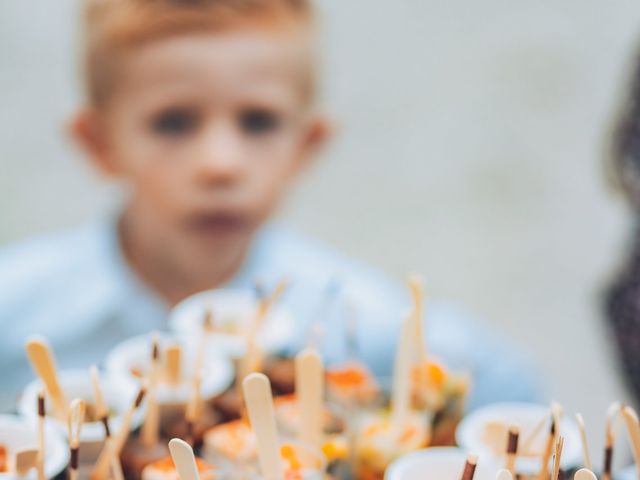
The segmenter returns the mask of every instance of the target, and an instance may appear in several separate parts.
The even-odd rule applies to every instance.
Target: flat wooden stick
[[[425,341],[423,324],[424,320],[424,291],[422,278],[418,274],[413,274],[408,277],[407,283],[414,303],[414,309],[412,315],[415,331],[415,336],[417,352],[420,363],[427,363],[427,358],[426,341]]]
[[[106,403],[104,399],[100,385],[100,381],[97,368],[95,365],[90,368],[90,373],[94,398],[96,409],[96,415],[102,423],[105,431],[105,439],[103,449],[109,457],[109,462],[114,480],[124,480],[124,476],[119,456],[114,454],[114,447],[110,429],[109,411]]]
[[[397,348],[394,369],[393,384],[391,404],[391,420],[393,425],[400,433],[405,427],[410,408],[410,394],[411,390],[410,379],[412,359],[412,346],[414,342],[415,331],[412,324],[411,315],[403,321]]]
[[[477,465],[477,461],[478,459],[477,455],[469,454],[466,460],[464,468],[462,474],[460,478],[462,480],[473,480],[475,473]]]
[[[574,480],[597,480],[597,478],[595,474],[589,469],[584,468],[577,471],[574,476]]]
[[[192,447],[187,443],[180,439],[175,438],[169,441],[169,450],[179,476],[180,480],[199,480],[200,477]]]
[[[141,432],[141,442],[145,447],[150,448],[154,447],[158,443],[159,427],[159,406],[157,398],[157,389],[159,380],[160,366],[158,337],[154,335],[152,341],[152,350],[151,367],[149,375],[149,388],[147,394],[148,398],[147,405],[147,414],[144,421]]]
[[[25,347],[27,355],[32,366],[38,376],[44,385],[50,397],[55,415],[59,420],[64,421],[66,420],[68,405],[63,392],[59,384],[54,356],[46,340],[40,337],[35,337],[28,340]]]
[[[510,472],[515,477],[515,464],[517,456],[518,449],[519,433],[519,427],[515,425],[509,426],[508,434],[508,438],[506,448],[506,460],[504,468]]]
[[[509,471],[504,469],[500,469],[497,474],[496,479],[497,480],[513,480],[513,476],[512,475]]]
[[[584,462],[586,469],[593,470],[591,460],[588,444],[585,426],[583,416],[579,413],[575,415],[575,416],[580,432],[581,441],[582,445]]]
[[[46,480],[45,469],[45,459],[46,455],[45,446],[46,445],[45,436],[46,409],[45,402],[45,393],[42,389],[38,394],[37,402],[38,422],[38,455],[36,463],[36,467],[38,480]]]
[[[134,401],[122,418],[121,424],[120,428],[113,439],[112,446],[112,452],[103,449],[100,454],[98,459],[91,474],[91,480],[101,480],[105,478],[108,472],[112,455],[119,457],[122,450],[130,433],[132,420],[136,410],[139,408],[146,394],[146,386],[142,386],[139,391]]]
[[[322,448],[322,432],[323,428],[322,421],[323,399],[324,371],[320,357],[315,349],[305,349],[295,357],[295,375],[296,395],[299,406],[301,423],[299,434],[300,441],[315,448]]]
[[[244,397],[251,426],[256,437],[259,461],[262,475],[265,480],[284,480],[284,474],[279,451],[279,443],[276,425],[271,388],[268,378],[262,373],[252,373],[245,378],[243,382]]]
[[[176,385],[180,383],[181,379],[182,357],[182,347],[178,344],[173,344],[166,348],[165,353],[165,363],[167,379],[171,385]]]
[[[82,426],[84,422],[86,405],[83,399],[76,399],[72,401],[69,409],[67,421],[69,445],[70,449],[69,474],[69,480],[78,480],[79,454],[79,450],[81,431]]]
[[[605,443],[602,480],[611,480],[613,456],[613,448],[615,440],[614,425],[622,406],[621,406],[620,402],[613,402],[608,408],[606,413],[605,428]]]
[[[201,408],[201,375],[196,375],[192,382],[192,390],[190,398],[185,410],[185,417],[187,424],[187,430],[189,439],[192,445],[195,445],[194,432],[194,425],[196,424]]]
[[[640,426],[637,415],[634,409],[629,406],[623,406],[621,412],[623,418],[625,422],[630,439],[634,458],[639,480],[640,478]]]

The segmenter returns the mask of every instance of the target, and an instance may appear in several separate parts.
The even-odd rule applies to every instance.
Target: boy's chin
[[[190,232],[184,242],[186,252],[184,253],[203,266],[212,262],[219,263],[221,259],[228,258],[236,258],[245,254],[251,242],[252,235],[250,230],[243,231],[239,231],[201,232]]]

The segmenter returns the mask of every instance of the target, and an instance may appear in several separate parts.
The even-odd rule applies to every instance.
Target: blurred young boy
[[[220,286],[250,287],[258,277],[271,286],[286,276],[292,285],[284,300],[295,316],[292,350],[300,346],[319,306],[331,296],[347,297],[358,313],[357,352],[378,375],[390,375],[400,318],[409,303],[403,288],[389,282],[379,274],[282,228],[265,225],[285,193],[328,136],[327,124],[316,111],[312,13],[308,0],[89,0],[85,19],[87,102],[72,121],[73,135],[96,167],[105,175],[128,184],[129,194],[123,209],[114,218],[68,232],[33,240],[0,252],[0,323],[4,328],[0,337],[1,391],[17,391],[31,375],[22,349],[26,336],[41,333],[50,339],[62,366],[85,366],[100,359],[115,343],[130,336],[165,327],[168,308],[193,293]],[[450,306],[429,304],[426,326],[430,350],[452,368],[469,370],[474,379],[471,406],[497,400],[530,399],[535,396],[535,381],[525,358]],[[329,362],[345,355],[340,317],[335,311],[326,318],[324,353]]]

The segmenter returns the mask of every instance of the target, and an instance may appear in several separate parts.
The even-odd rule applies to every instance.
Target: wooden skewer
[[[553,468],[553,473],[552,480],[558,480],[560,472],[561,464],[561,459],[564,442],[564,438],[560,435],[556,444],[555,449]]]
[[[621,409],[621,404],[618,402],[613,402],[607,409],[605,425],[605,443],[602,480],[611,480],[613,457],[613,448],[615,440],[614,427],[614,423]]]
[[[509,427],[508,433],[508,437],[506,449],[506,460],[504,468],[510,472],[515,477],[515,464],[517,456],[518,449],[519,431],[519,426],[513,425]]]
[[[16,452],[15,457],[15,472],[18,477],[22,477],[26,475],[33,468],[37,468],[39,452],[37,449],[21,449]]]
[[[288,286],[288,279],[283,279],[278,284],[270,296],[266,296],[262,293],[262,289],[258,283],[255,288],[259,293],[258,307],[255,315],[246,335],[247,343],[247,347],[244,359],[240,362],[240,366],[237,371],[236,384],[240,387],[244,378],[251,373],[260,371],[262,366],[262,353],[257,341],[257,337],[265,319],[273,306],[285,292]]]
[[[179,344],[173,344],[166,348],[165,354],[167,380],[172,385],[176,385],[180,383],[181,379],[182,349]]]
[[[297,401],[299,405],[301,423],[299,434],[300,441],[315,448],[320,448],[322,444],[322,432],[323,428],[322,421],[324,372],[320,357],[315,349],[305,349],[295,357],[295,380]]]
[[[583,452],[584,462],[586,469],[593,470],[591,460],[587,439],[586,431],[583,417],[579,412],[575,417],[579,428]]]
[[[414,331],[418,356],[420,363],[426,363],[427,359],[427,355],[425,339],[423,329],[424,318],[423,313],[424,295],[423,290],[423,280],[418,274],[413,274],[408,277],[408,285],[414,304],[414,309],[412,315],[415,331]]]
[[[179,476],[180,480],[199,480],[200,476],[192,447],[187,443],[180,439],[175,438],[169,441],[169,450]]]
[[[54,412],[57,418],[62,421],[66,421],[67,409],[68,405],[59,383],[53,354],[48,344],[45,339],[39,337],[35,337],[28,340],[25,347],[27,355],[33,368],[43,383],[51,399]]]
[[[148,398],[146,415],[141,432],[141,442],[145,447],[150,448],[154,447],[158,443],[159,427],[159,406],[157,398],[157,390],[159,379],[160,364],[159,353],[159,341],[155,334],[152,340],[152,351],[151,366],[149,374],[149,388],[147,394]]]
[[[574,476],[574,480],[597,480],[597,478],[595,474],[589,469],[584,468],[577,471]]]
[[[67,421],[69,445],[70,449],[70,458],[69,467],[70,471],[69,478],[71,480],[78,480],[79,452],[81,430],[84,420],[86,406],[84,400],[79,399],[75,399],[71,404],[69,409]]]
[[[114,449],[113,440],[111,436],[109,417],[109,411],[102,393],[97,367],[95,365],[90,368],[90,373],[94,398],[96,409],[96,414],[103,424],[105,433],[105,439],[103,449],[109,457],[109,462],[114,480],[124,480],[124,476],[119,456],[114,454]]]
[[[477,455],[469,454],[466,460],[462,475],[460,476],[461,480],[473,480],[475,473],[477,465],[477,461],[478,459]]]
[[[396,352],[393,379],[393,386],[391,404],[391,420],[393,425],[400,433],[405,427],[410,408],[410,393],[411,389],[410,380],[410,375],[415,331],[410,316],[404,320],[402,324],[398,346]]]
[[[36,462],[36,467],[38,480],[46,480],[45,469],[45,459],[46,455],[45,448],[45,426],[46,416],[45,393],[42,389],[38,394],[37,404],[38,420],[38,454]]]
[[[513,476],[512,475],[509,471],[504,469],[500,469],[497,474],[496,479],[497,480],[513,480]]]
[[[259,461],[262,475],[265,480],[284,480],[284,475],[279,450],[279,443],[276,425],[271,388],[268,378],[262,373],[252,373],[245,378],[243,382],[244,397],[251,426],[256,437]]]
[[[549,432],[547,436],[546,442],[541,461],[541,465],[540,470],[537,476],[537,480],[547,480],[549,473],[549,461],[552,455],[554,443],[557,431],[556,424],[556,419],[553,414],[551,417],[551,424]]]
[[[638,474],[638,478],[640,478],[640,426],[637,414],[634,409],[629,406],[623,406],[621,412],[623,418],[625,422],[630,439],[634,458]]]
[[[531,451],[532,446],[534,442],[542,431],[549,418],[549,414],[545,414],[535,426],[527,436],[521,444],[520,451],[526,454]]]
[[[106,477],[110,464],[111,455],[119,457],[122,450],[130,433],[132,420],[136,410],[139,408],[146,394],[146,387],[142,386],[128,410],[122,418],[121,424],[120,428],[114,437],[112,442],[113,448],[112,452],[102,450],[91,475],[91,480],[101,480]]]
[[[192,385],[192,391],[191,396],[185,410],[185,417],[187,424],[187,433],[192,445],[195,443],[194,434],[194,426],[197,421],[199,415],[201,403],[201,377],[198,373],[193,380]]]

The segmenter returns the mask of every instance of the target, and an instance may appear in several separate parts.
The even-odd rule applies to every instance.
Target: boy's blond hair
[[[117,58],[126,50],[153,40],[186,33],[211,31],[216,32],[246,26],[259,26],[263,28],[281,28],[287,24],[311,27],[312,15],[311,0],[85,0],[86,6],[83,22],[85,39],[84,50],[84,70],[88,100],[93,105],[102,105],[111,93],[117,73]]]

